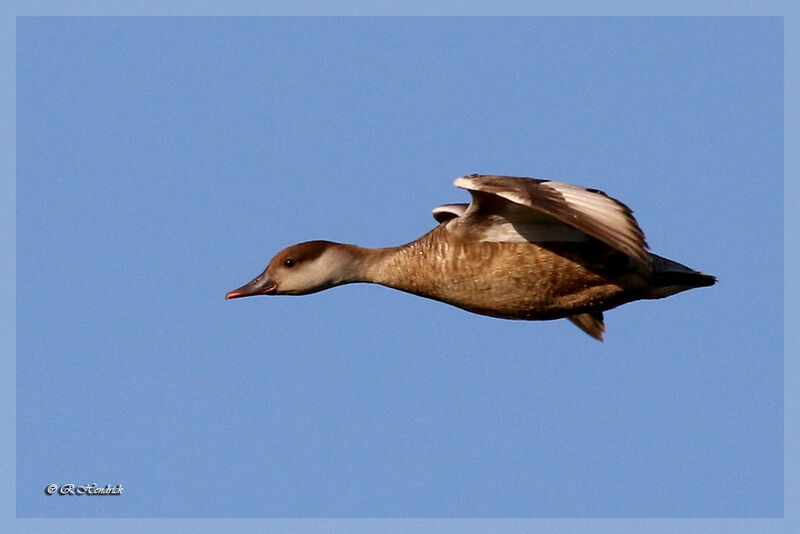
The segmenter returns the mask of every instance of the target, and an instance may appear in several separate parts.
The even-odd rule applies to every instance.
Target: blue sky
[[[763,517],[783,513],[783,44],[780,19],[265,19],[32,19],[20,19],[17,34],[17,514],[24,517],[414,517]],[[322,238],[376,247],[411,241],[432,227],[431,207],[468,198],[450,184],[456,176],[473,172],[538,176],[600,188],[632,206],[654,252],[719,276],[719,285],[657,302],[635,303],[607,313],[607,341],[599,345],[566,322],[531,323],[494,320],[376,286],[349,286],[302,298],[257,298],[225,302],[224,293],[257,275],[274,252],[294,242]],[[125,486],[125,498],[96,500],[46,497],[46,484],[83,481]]]

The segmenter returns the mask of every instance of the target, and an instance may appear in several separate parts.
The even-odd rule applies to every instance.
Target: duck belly
[[[409,251],[415,259],[414,276],[406,277],[402,284],[386,284],[399,289],[447,303],[475,313],[506,319],[536,320],[555,319],[589,311],[610,309],[635,298],[630,278],[625,272],[627,259],[618,255],[598,254],[591,256],[585,244],[555,244],[476,242],[465,244],[455,243],[445,249]]]
[[[566,262],[556,270],[528,268],[494,270],[487,276],[457,280],[458,290],[451,290],[433,297],[471,312],[505,319],[538,320],[556,319],[590,311],[604,311],[631,300],[622,285],[585,269],[578,264]]]

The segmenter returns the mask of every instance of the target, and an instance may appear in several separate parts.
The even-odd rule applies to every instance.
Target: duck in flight
[[[369,248],[326,241],[309,241],[291,246],[278,253],[256,279],[226,294],[227,299],[259,295],[305,295],[348,283],[362,282],[375,283],[444,302],[478,314],[507,319],[530,320],[568,319],[589,335],[601,341],[605,330],[603,312],[633,300],[663,298],[686,290],[713,285],[717,278],[649,252],[642,232],[628,207],[599,190],[549,180],[475,174],[456,179],[453,185],[471,192],[470,204],[446,204],[432,210],[439,225],[415,241],[397,247]]]

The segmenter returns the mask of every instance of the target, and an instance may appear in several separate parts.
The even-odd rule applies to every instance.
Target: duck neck
[[[349,244],[340,244],[340,250],[345,253],[347,257],[345,273],[343,277],[342,283],[375,283],[382,284],[382,274],[390,263],[391,258],[400,252],[404,246],[376,248],[370,248]]]
[[[436,262],[436,258],[442,256],[444,244],[441,240],[432,239],[435,229],[415,241],[400,246],[381,248],[365,248],[352,245],[347,245],[349,253],[353,256],[353,264],[357,267],[353,281],[379,284],[401,290],[420,294],[418,286],[425,277],[419,273],[425,273],[432,276],[433,266],[429,263]]]

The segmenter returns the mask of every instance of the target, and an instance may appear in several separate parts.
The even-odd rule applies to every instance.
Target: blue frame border
[[[800,336],[798,306],[800,291],[798,238],[800,229],[800,123],[797,119],[800,105],[797,98],[784,98],[784,174],[784,220],[784,517],[759,519],[506,519],[497,518],[477,519],[178,519],[17,519],[15,502],[16,408],[15,321],[16,284],[16,17],[21,16],[246,15],[459,15],[482,16],[554,15],[645,16],[681,15],[696,16],[781,16],[784,22],[784,95],[800,95],[800,9],[781,1],[712,1],[700,6],[690,0],[646,4],[623,0],[608,1],[586,0],[566,5],[556,0],[541,0],[535,3],[522,0],[499,0],[489,5],[478,0],[428,2],[417,0],[343,0],[336,2],[301,0],[175,0],[143,0],[130,5],[122,2],[102,4],[92,0],[11,0],[0,6],[0,68],[9,75],[0,80],[0,151],[0,252],[0,293],[5,297],[0,308],[0,345],[4,357],[0,361],[0,404],[4,431],[0,439],[1,464],[0,469],[0,525],[13,532],[69,532],[73,531],[156,532],[336,532],[486,532],[509,533],[538,531],[553,532],[700,532],[704,533],[799,532],[800,426],[798,420],[800,401],[800,363],[794,355],[800,354]]]

